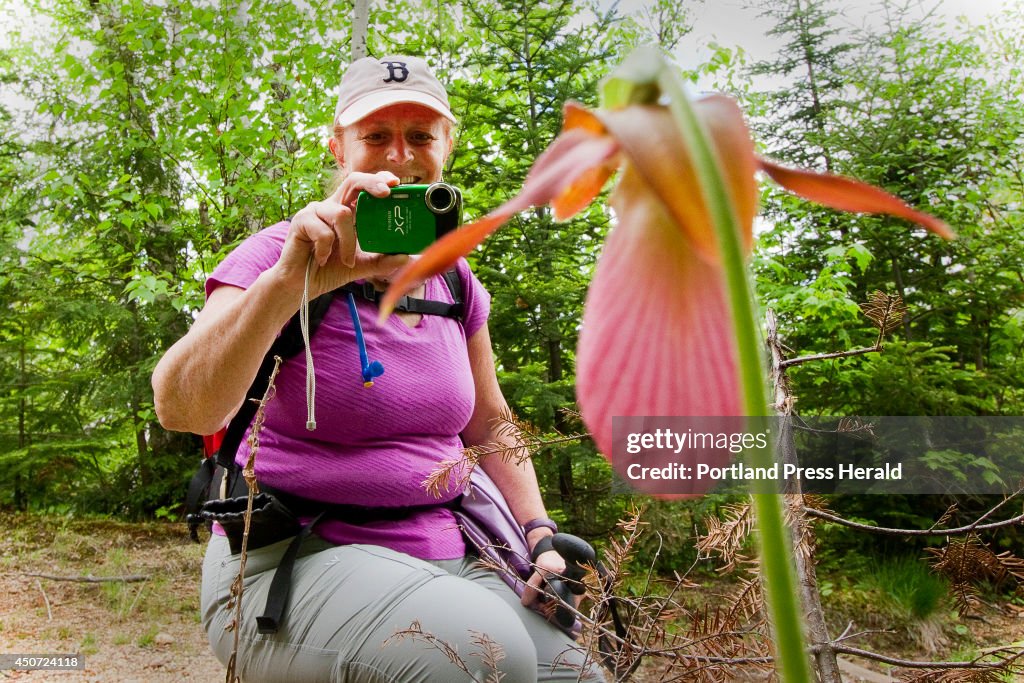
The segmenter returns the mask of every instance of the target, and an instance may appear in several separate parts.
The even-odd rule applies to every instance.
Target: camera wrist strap
[[[306,426],[307,430],[312,431],[316,429],[315,410],[315,375],[310,344],[309,327],[309,282],[314,260],[314,252],[311,250],[305,272],[304,287],[299,312],[300,327],[305,351],[306,365],[306,386],[307,420]]]

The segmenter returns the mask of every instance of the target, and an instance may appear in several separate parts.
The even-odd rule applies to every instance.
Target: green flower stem
[[[713,221],[725,273],[735,333],[743,403],[747,415],[753,418],[765,417],[768,412],[760,339],[741,241],[741,230],[717,156],[710,143],[711,138],[696,115],[683,88],[681,78],[671,66],[655,54],[661,65],[657,80],[662,93],[668,96],[670,110],[692,155],[697,177],[701,179],[700,187]],[[784,527],[780,497],[761,486],[754,492],[754,501],[758,523],[762,567],[765,579],[769,610],[774,628],[781,680],[785,683],[805,683],[811,680],[804,640],[803,623],[796,586],[795,571],[790,561],[789,540]],[[771,449],[754,449],[754,467],[769,467],[774,463]]]

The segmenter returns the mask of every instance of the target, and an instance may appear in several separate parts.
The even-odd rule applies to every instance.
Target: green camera
[[[378,198],[364,191],[357,198],[355,214],[355,225],[360,246],[366,252],[390,254],[418,254],[442,236],[458,227],[461,222],[462,196],[458,189],[446,183],[437,182],[429,185],[416,184],[394,186],[388,197]]]

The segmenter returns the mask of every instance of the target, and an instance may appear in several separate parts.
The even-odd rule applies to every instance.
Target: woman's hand
[[[528,580],[520,601],[524,606],[533,608],[542,614],[550,621],[554,620],[556,610],[560,604],[558,600],[550,596],[551,591],[545,583],[549,576],[557,577],[563,575],[566,569],[565,560],[553,549],[540,554],[534,562],[535,570]],[[578,608],[583,596],[573,594],[571,604],[572,608]]]
[[[388,197],[391,188],[399,183],[399,178],[391,172],[382,171],[377,173],[354,172],[349,174],[334,193],[325,200],[310,203],[293,217],[282,253],[275,267],[280,275],[300,289],[304,283],[307,264],[312,253],[313,257],[309,298],[311,299],[357,279],[386,278],[404,265],[410,257],[406,255],[388,255],[363,252],[358,246],[354,222],[355,203],[361,191],[365,191],[376,197]]]

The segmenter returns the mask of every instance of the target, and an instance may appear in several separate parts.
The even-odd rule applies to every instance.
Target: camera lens
[[[435,213],[444,213],[449,211],[456,205],[456,192],[453,187],[445,183],[434,183],[427,188],[424,198],[427,205],[430,210]]]

